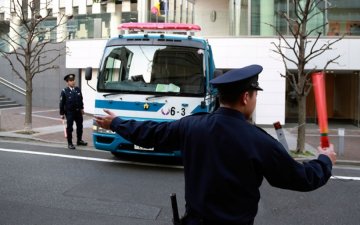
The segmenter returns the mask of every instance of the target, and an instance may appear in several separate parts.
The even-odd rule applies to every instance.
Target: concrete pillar
[[[344,155],[344,143],[345,129],[343,128],[338,128],[338,153],[340,156]]]
[[[267,25],[270,24],[274,25],[275,21],[274,19],[275,17],[274,12],[275,14],[274,0],[260,0],[260,35],[263,36],[270,36],[274,35],[274,30],[271,26]]]
[[[109,13],[115,13],[115,6],[116,6],[114,2],[108,2],[106,6],[106,12]]]
[[[111,15],[110,26],[110,36],[113,37],[114,37],[120,34],[120,30],[119,32],[118,27],[120,25],[121,21],[121,13],[117,12],[118,13],[114,13]]]
[[[16,14],[14,17],[10,16],[10,25],[13,29],[10,29],[9,32],[9,37],[11,38],[11,42],[15,43],[19,43],[20,41],[20,36],[17,34],[22,32],[20,32],[20,23],[21,23],[20,19]],[[18,5],[17,5],[15,1],[15,8],[18,8],[17,10],[21,10],[18,7],[22,7]],[[15,50],[14,49],[13,50],[9,44],[9,50],[11,51]],[[10,11],[10,15],[11,15],[11,9]],[[12,45],[15,46],[16,46],[16,44]]]
[[[146,1],[138,1],[137,5],[138,9],[137,7],[138,15],[138,21],[141,22],[146,22],[148,21],[149,13],[149,9],[148,11],[149,5],[149,1],[145,0]]]
[[[234,32],[235,36],[239,36],[240,34],[241,15],[241,0],[236,0],[235,3],[234,8],[235,6],[234,11],[234,15],[235,13],[234,17],[235,21],[233,22],[235,22],[234,27]]]
[[[52,8],[53,15],[56,16],[58,14],[60,5],[59,6],[59,1],[51,1],[49,7]]]
[[[73,13],[73,6],[72,1],[66,1],[65,4],[65,15],[72,15]]]
[[[111,13],[109,28],[105,27],[105,25],[103,22],[103,31],[104,33],[108,33],[109,36],[112,37],[116,36],[118,33],[117,27],[121,22],[121,9],[118,5],[113,2],[108,2],[106,11],[107,13]],[[107,29],[109,30],[104,30]]]
[[[122,12],[131,12],[131,2],[128,0],[123,0],[121,6],[122,4]]]
[[[52,7],[51,5],[47,5],[47,0],[41,0],[40,3],[40,15],[43,17],[47,15],[47,8],[51,8]]]
[[[92,14],[99,14],[101,11],[101,4],[99,3],[93,3],[92,8]]]
[[[12,18],[10,24],[11,24],[10,26],[14,29],[10,29],[9,35],[11,39],[11,41],[15,43],[19,43],[20,39],[20,35],[19,37],[18,33],[21,33],[20,28],[21,28],[20,23],[21,23],[20,19],[16,17],[17,18]],[[17,45],[12,45],[15,46]]]
[[[67,26],[66,21],[67,19],[65,14],[65,10],[61,9],[57,14],[57,24],[59,24],[58,28],[57,29],[57,41],[61,42],[67,38]]]
[[[81,2],[78,7],[79,7],[79,15],[85,15],[86,14],[87,6],[86,2],[85,1],[81,1]]]
[[[358,98],[357,105],[358,105],[357,114],[357,127],[360,127],[360,74],[358,74],[358,95],[357,93]]]

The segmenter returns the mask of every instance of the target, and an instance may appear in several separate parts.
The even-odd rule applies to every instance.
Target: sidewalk
[[[34,107],[32,113],[32,128],[35,133],[31,135],[23,134],[19,133],[24,129],[25,113],[25,107],[16,107],[18,108],[1,109],[0,118],[0,138],[6,138],[39,141],[51,144],[62,145],[67,149],[67,141],[64,135],[64,126],[61,119],[60,120],[59,110],[54,108],[46,108]],[[83,140],[88,142],[88,146],[75,146],[79,149],[94,149],[92,138],[92,115],[85,115],[83,125]],[[74,123],[73,140],[76,141],[76,126]]]
[[[32,114],[32,125],[33,129],[36,133],[29,135],[18,133],[24,129],[24,117],[25,107],[16,107],[18,108],[4,109],[0,109],[0,139],[9,138],[14,139],[38,141],[49,143],[49,144],[62,145],[67,149],[67,142],[64,136],[64,127],[57,108],[46,108],[34,107]],[[338,128],[345,128],[344,145],[343,155],[338,153],[338,163],[342,162],[344,164],[355,164],[360,165],[360,128],[347,124],[337,124],[335,125],[329,124],[329,131],[330,141],[334,144],[336,149],[339,149],[339,143]],[[307,124],[306,137],[306,150],[313,152],[316,152],[316,148],[319,144],[319,131],[316,124]],[[95,149],[92,140],[92,126],[93,120],[92,115],[85,115],[83,124],[84,128],[83,139],[88,142],[88,146],[77,146],[77,149],[84,150]],[[296,147],[297,124],[286,124],[283,129],[288,145],[290,149],[295,149]],[[264,129],[277,139],[275,131],[271,126],[265,126]],[[76,140],[76,132],[74,131],[73,136],[74,140]],[[74,123],[74,130],[77,128]]]

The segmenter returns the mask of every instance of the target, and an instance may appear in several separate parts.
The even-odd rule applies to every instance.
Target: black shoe
[[[68,149],[74,150],[75,149],[76,149],[74,145],[72,144],[68,144]]]
[[[84,140],[81,140],[77,142],[77,145],[80,146],[87,146],[88,143],[83,141]]]

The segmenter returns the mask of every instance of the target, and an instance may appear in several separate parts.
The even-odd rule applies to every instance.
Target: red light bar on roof
[[[118,26],[119,31],[120,30],[126,30],[143,31],[147,30],[150,31],[201,31],[201,30],[200,26],[191,24],[173,23],[123,23]]]

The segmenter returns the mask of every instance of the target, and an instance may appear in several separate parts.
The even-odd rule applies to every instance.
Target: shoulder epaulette
[[[275,138],[266,131],[260,127],[259,127],[255,125],[256,128],[262,132],[266,134],[270,137],[275,140],[278,140]]]
[[[262,128],[256,125],[254,125],[256,128],[265,133],[268,134],[268,132],[267,132]]]

